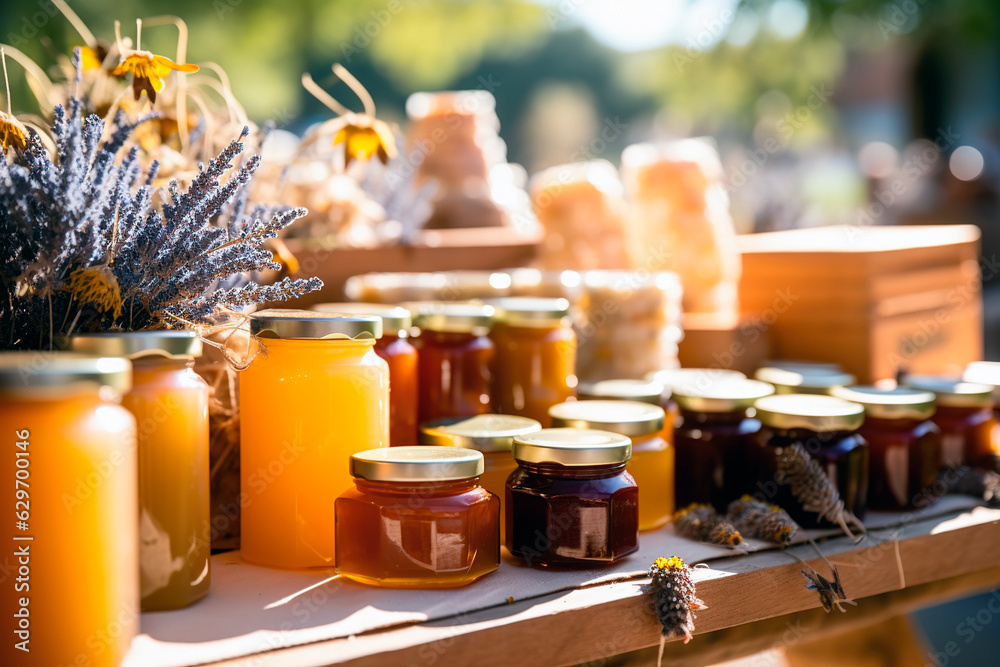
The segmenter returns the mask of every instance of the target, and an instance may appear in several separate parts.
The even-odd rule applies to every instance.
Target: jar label
[[[942,465],[946,467],[956,467],[962,465],[964,461],[964,449],[963,436],[956,434],[944,434],[941,439],[942,447]]]
[[[610,542],[609,527],[609,512],[607,507],[579,507],[576,511],[576,520],[579,526],[573,526],[579,539],[578,545],[572,545],[565,542],[557,544],[555,553],[562,557],[583,559],[594,557],[595,551],[599,551]]]
[[[890,447],[885,453],[884,465],[887,485],[897,503],[901,506],[908,506],[910,500],[907,496],[909,475],[909,451],[907,447]]]

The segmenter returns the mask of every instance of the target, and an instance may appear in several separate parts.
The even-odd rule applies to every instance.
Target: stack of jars
[[[858,386],[836,367],[773,361],[752,380],[731,370],[670,368],[632,377],[577,382],[577,342],[566,298],[506,296],[485,302],[414,302],[405,307],[366,303],[327,304],[310,311],[267,309],[248,316],[257,356],[241,376],[242,556],[251,563],[278,568],[330,568],[359,582],[386,587],[455,587],[477,580],[500,567],[500,546],[531,566],[591,566],[615,562],[637,551],[640,532],[661,529],[679,506],[705,502],[721,510],[746,493],[780,506],[803,526],[829,526],[836,519],[806,500],[794,475],[824,475],[848,513],[861,520],[868,509],[900,511],[924,507],[936,499],[939,470],[964,466],[994,469],[999,451],[993,385],[933,376],[907,376],[903,387]],[[27,599],[36,618],[61,618],[59,629],[38,623],[34,637],[49,662],[66,665],[83,653],[94,630],[141,610],[178,609],[209,595],[208,386],[191,368],[202,344],[193,331],[148,331],[78,335],[65,342],[71,352],[0,354],[0,427],[15,435],[15,455],[2,464],[17,485],[18,523],[4,535],[30,552],[33,574],[53,584],[35,589]],[[119,661],[136,629],[133,621],[100,659]],[[83,555],[69,561],[52,551],[32,551],[35,536]],[[990,366],[973,366],[968,378],[993,379]]]
[[[210,584],[208,385],[193,370],[194,358],[201,354],[201,340],[195,333],[183,331],[143,331],[74,336],[65,342],[69,352],[0,353],[0,428],[15,437],[13,454],[3,465],[14,485],[17,519],[5,533],[26,573],[25,586],[6,588],[5,607],[15,617],[30,618],[30,629],[15,630],[37,664],[77,664],[82,657],[91,665],[119,665],[138,629],[139,611],[182,609],[208,595]],[[2,649],[10,664],[20,664],[26,653],[14,652],[14,641]]]

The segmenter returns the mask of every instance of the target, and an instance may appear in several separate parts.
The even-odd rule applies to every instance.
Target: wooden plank
[[[320,667],[338,665],[369,667],[445,664],[496,667],[515,664],[521,667],[570,665],[604,658],[658,644],[659,630],[642,580],[630,580],[554,594],[441,620],[265,653],[239,660],[214,663],[218,667]],[[929,603],[935,596],[1000,584],[1000,511],[981,509],[969,513],[917,522],[891,532],[880,531],[860,547],[844,537],[824,542],[823,550],[840,571],[847,594],[859,600],[886,595]],[[696,569],[699,595],[709,607],[698,613],[696,638],[689,646],[668,646],[671,655],[695,655],[713,644],[701,635],[818,609],[818,594],[805,588],[800,565],[784,552],[769,551],[712,562],[711,569]],[[793,549],[821,572],[828,571],[808,545]],[[864,601],[843,616],[848,619],[870,606],[882,607],[889,603]],[[935,582],[945,582],[942,586],[920,589]]]

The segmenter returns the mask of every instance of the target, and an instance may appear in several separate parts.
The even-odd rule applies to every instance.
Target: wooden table
[[[821,549],[840,571],[846,593],[859,603],[844,613],[823,613],[817,593],[805,588],[800,563],[779,549],[709,561],[710,567],[695,570],[698,593],[708,607],[697,613],[695,638],[687,645],[677,641],[667,643],[665,657],[670,664],[702,665],[861,626],[950,599],[1000,586],[1000,511],[980,507],[907,522],[898,527],[873,531],[860,546],[845,537],[823,540]],[[645,591],[648,578],[634,578],[556,592],[423,622],[394,624],[378,630],[211,663],[219,667],[317,667],[343,664],[358,667],[454,665],[545,667],[583,663],[602,665],[607,657],[658,645],[660,634]],[[791,549],[824,575],[830,572],[810,545],[798,545]]]

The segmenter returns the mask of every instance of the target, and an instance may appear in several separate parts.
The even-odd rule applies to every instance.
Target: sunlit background
[[[321,85],[333,86],[330,62],[341,61],[365,84],[377,102],[380,116],[402,121],[405,97],[417,90],[484,88],[496,94],[501,130],[511,158],[529,171],[587,156],[616,160],[627,143],[650,138],[707,134],[716,137],[725,162],[737,226],[745,231],[858,220],[873,195],[896,190],[888,221],[971,218],[983,227],[987,247],[993,247],[997,175],[997,120],[1000,109],[1000,4],[990,0],[747,0],[592,0],[488,1],[390,0],[272,2],[267,0],[148,1],[79,0],[71,5],[99,37],[113,39],[113,19],[130,26],[137,15],[176,14],[190,27],[189,59],[221,63],[231,78],[234,91],[253,118],[300,131],[327,113],[298,83],[302,71],[311,71]],[[2,39],[43,63],[51,50],[63,52],[81,39],[46,0],[7,1],[0,23]],[[177,34],[172,26],[146,29],[144,46],[172,54]],[[18,72],[12,72],[14,110],[31,110],[35,103]]]
[[[298,133],[330,115],[299,83],[304,71],[350,106],[361,107],[330,71],[331,62],[341,62],[369,89],[383,119],[404,122],[406,97],[419,90],[484,89],[493,93],[509,159],[532,173],[554,164],[600,157],[617,163],[625,145],[650,139],[710,135],[719,143],[737,229],[755,231],[836,223],[971,222],[982,228],[984,256],[1000,251],[997,198],[1000,174],[1000,3],[995,0],[684,0],[291,0],[76,0],[69,3],[98,37],[113,41],[115,18],[130,27],[136,18],[174,13],[189,25],[188,61],[219,63],[229,75],[234,92],[251,117]],[[79,35],[48,0],[6,0],[0,16],[0,39],[43,65],[81,42]],[[19,65],[9,62],[12,107],[16,113],[40,111]],[[178,39],[175,27],[146,28],[143,47],[172,55]],[[953,640],[952,625],[963,611],[951,609],[925,621],[935,642]],[[981,664],[971,650],[954,660],[953,665]],[[982,635],[975,648],[996,651],[996,640]],[[999,293],[984,275],[987,304]],[[987,358],[997,357],[997,345],[988,337]]]

